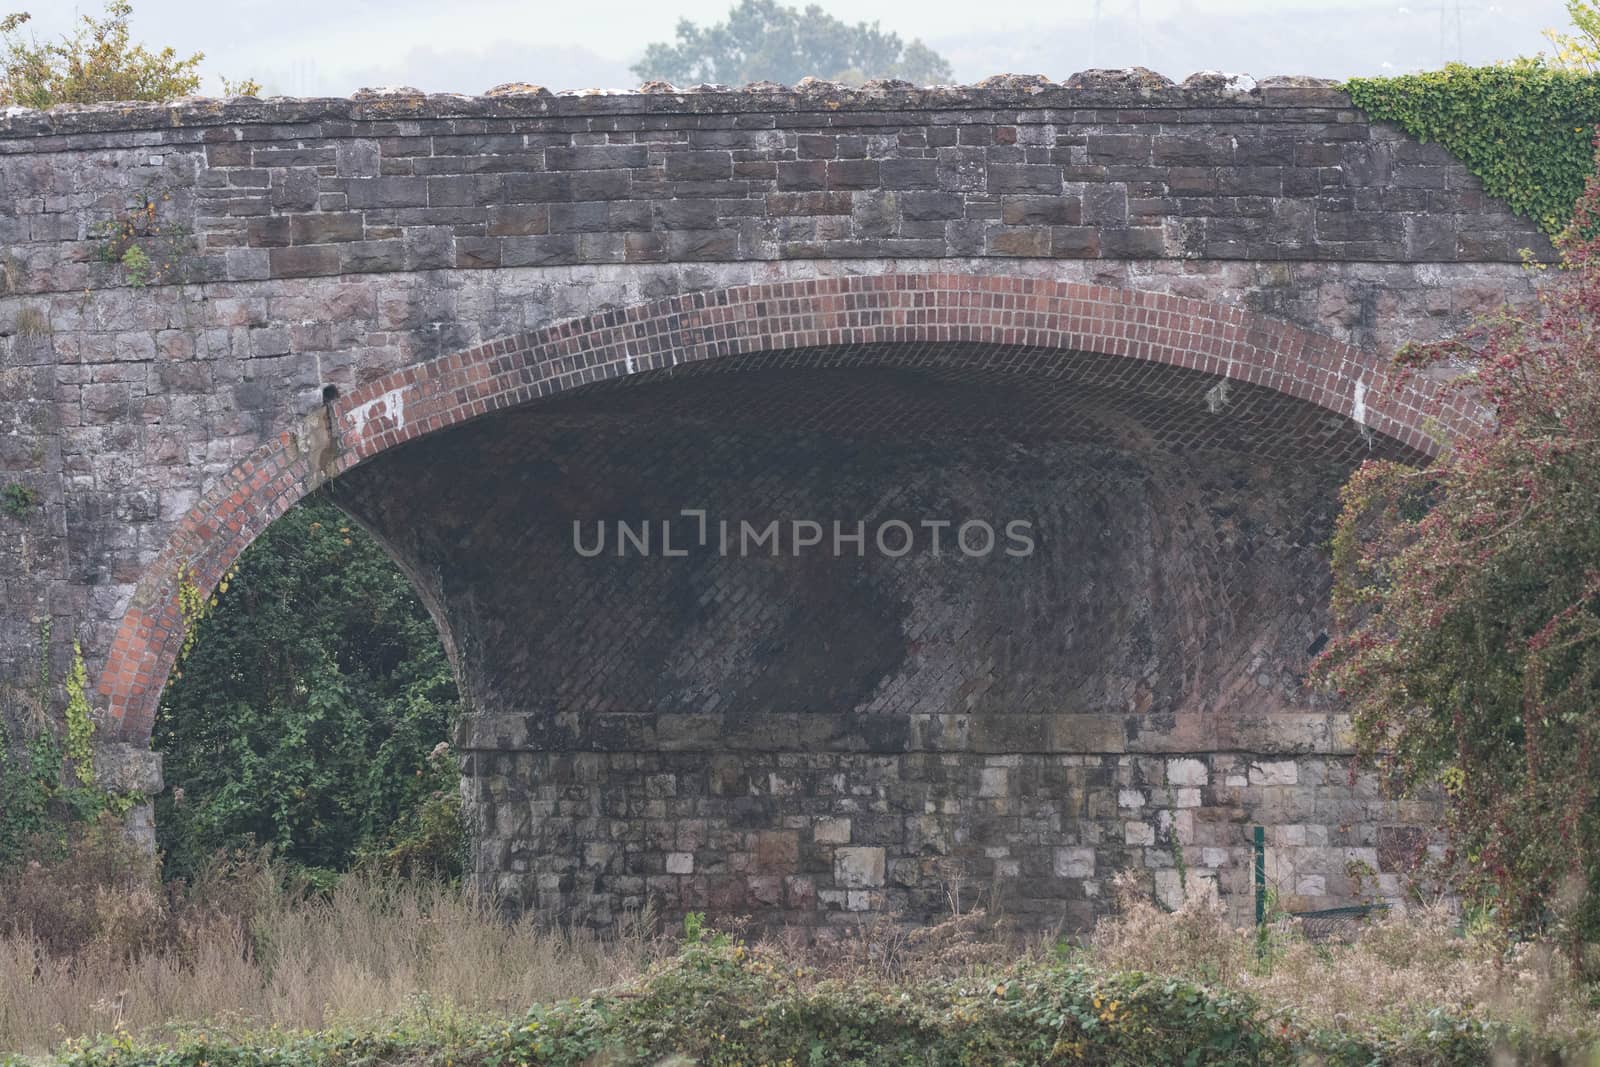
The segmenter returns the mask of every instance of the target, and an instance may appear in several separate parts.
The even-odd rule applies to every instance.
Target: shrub
[[[495,1026],[438,1017],[352,1031],[232,1039],[220,1032],[199,1034],[168,1048],[148,1048],[121,1037],[67,1046],[59,1056],[64,1067],[296,1064],[444,1063],[468,1067],[666,1067],[797,1064],[926,1067],[987,1064],[1192,1065],[1391,1064],[1436,1067],[1502,1062],[1585,1063],[1594,1034],[1545,1039],[1442,1006],[1415,1027],[1374,1026],[1371,1017],[1341,1020],[1333,1026],[1308,1025],[1239,991],[1135,971],[1110,971],[1032,956],[981,974],[924,977],[906,983],[820,978],[794,954],[714,935],[690,941],[639,977],[586,996],[538,1006]]]
[[[325,499],[312,499],[289,511],[256,540],[210,599],[189,583],[184,612],[191,622],[190,649],[163,695],[153,739],[165,755],[166,792],[157,798],[156,827],[172,875],[185,876],[216,850],[270,845],[280,859],[328,871],[344,870],[359,858],[395,851],[394,864],[403,871],[424,865],[451,875],[459,872],[462,839],[447,840],[460,821],[451,814],[459,782],[457,760],[438,742],[449,735],[458,706],[454,675],[435,626],[409,581],[379,545]]]
[[[1494,424],[1483,433],[1456,442],[1428,469],[1369,461],[1347,483],[1333,541],[1335,639],[1314,666],[1314,677],[1349,701],[1361,754],[1385,767],[1403,790],[1441,782],[1448,797],[1453,863],[1469,890],[1510,927],[1559,935],[1577,963],[1600,932],[1600,588],[1600,258],[1600,181],[1591,178],[1569,228],[1558,240],[1564,267],[1531,313],[1504,313],[1457,340],[1402,351],[1406,367],[1445,362],[1474,369],[1459,382],[1494,412]]]
[[[7,904],[0,914],[0,935],[30,934],[44,950],[60,956],[82,951],[92,943],[111,943],[120,951],[133,952],[156,943],[164,912],[157,857],[127,845],[116,819],[108,818],[74,830],[68,849],[58,858],[49,860],[31,859],[0,880],[0,893]]]
[[[31,17],[25,12],[13,13],[0,20],[0,104],[42,108],[57,104],[85,104],[105,101],[168,100],[195,93],[201,83],[198,68],[203,59],[201,52],[182,58],[170,46],[155,52],[131,41],[129,23],[133,6],[126,0],[108,0],[101,19],[85,14],[75,32],[54,42],[23,37],[19,30]],[[245,82],[233,87],[244,92],[260,91],[255,82]]]

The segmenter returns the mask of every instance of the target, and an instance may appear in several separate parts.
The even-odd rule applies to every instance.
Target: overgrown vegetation
[[[907,44],[896,34],[881,31],[877,23],[848,25],[813,4],[801,9],[779,5],[775,0],[743,0],[729,12],[728,20],[703,29],[685,18],[676,25],[676,43],[652,43],[631,70],[643,80],[661,79],[685,86],[703,82],[738,86],[757,81],[770,81],[791,85],[808,76],[854,85],[874,78],[897,78],[920,84],[944,84],[953,79],[950,63],[916,38]]]
[[[1452,63],[1443,70],[1388,78],[1357,78],[1345,83],[1354,103],[1376,120],[1394,123],[1424,142],[1438,142],[1482,181],[1487,194],[1506,200],[1514,211],[1529,216],[1550,234],[1558,233],[1565,225],[1594,165],[1591,139],[1600,115],[1600,77],[1587,71],[1566,70],[1537,59],[1524,59],[1503,65],[1477,68]]]
[[[316,892],[269,864],[242,859],[210,868],[190,885],[165,887],[107,831],[58,864],[0,878],[0,887],[26,921],[0,934],[0,1046],[37,1053],[54,1044],[60,1062],[78,1067],[428,1063],[468,1067],[522,1065],[799,1064],[1481,1064],[1499,1052],[1510,1062],[1585,1063],[1598,1038],[1595,1004],[1555,957],[1504,949],[1494,936],[1463,935],[1436,913],[1380,923],[1357,945],[1312,946],[1286,924],[1274,928],[1263,954],[1252,931],[1235,929],[1198,898],[1169,914],[1122,885],[1120,916],[1102,923],[1088,944],[1020,939],[976,912],[910,933],[883,922],[842,931],[843,941],[810,949],[712,931],[691,914],[680,939],[657,936],[646,914],[599,938],[551,932],[525,920],[507,923],[490,906],[436,885],[352,875],[331,892]]]
[[[1465,364],[1475,369],[1457,382],[1494,410],[1494,426],[1453,446],[1428,469],[1370,461],[1347,483],[1333,544],[1335,639],[1316,665],[1318,678],[1349,701],[1360,751],[1408,789],[1442,781],[1449,798],[1452,871],[1510,929],[1560,938],[1574,962],[1600,972],[1600,712],[1600,365],[1600,179],[1591,178],[1568,229],[1557,239],[1565,267],[1527,314],[1507,312],[1458,339],[1403,350],[1402,365]]]
[[[102,17],[82,15],[74,31],[57,40],[41,41],[21,31],[31,16],[26,12],[10,13],[0,20],[0,105],[43,108],[58,104],[86,104],[109,101],[164,101],[196,93],[201,85],[199,66],[205,57],[199,52],[183,58],[171,46],[154,51],[132,41],[130,23],[133,9],[128,0],[107,0]],[[225,91],[244,94],[258,93],[261,87],[255,81],[224,82]]]
[[[157,800],[157,827],[171,877],[189,877],[218,850],[270,845],[283,860],[325,872],[343,870],[362,857],[386,856],[396,868],[459,875],[464,844],[460,828],[458,767],[446,744],[458,706],[454,677],[435,626],[407,579],[377,544],[327,501],[315,498],[290,511],[261,535],[209,598],[194,587],[185,600],[185,656],[163,695],[154,741],[164,753],[167,790]]]
[[[129,844],[116,820],[104,819],[76,832],[72,848],[52,859],[0,869],[0,1059],[10,1050],[37,1054],[69,1037],[136,1033],[151,1041],[175,1040],[192,1025],[209,1025],[243,1036],[265,1027],[299,1030],[349,1025],[381,1026],[395,1020],[500,1020],[522,1013],[532,1003],[577,995],[637,972],[651,944],[637,925],[621,926],[604,938],[554,933],[529,919],[506,921],[488,905],[436,880],[404,880],[370,868],[348,875],[332,890],[319,890],[295,867],[251,854],[219,855],[185,881],[162,883],[157,858]]]
[[[66,679],[67,709],[59,728],[48,713],[55,690],[50,657],[52,626],[47,619],[39,624],[37,675],[22,686],[9,687],[9,707],[0,708],[0,871],[15,869],[28,862],[56,860],[67,848],[70,836],[83,825],[108,812],[120,815],[127,811],[128,798],[109,793],[94,784],[91,742],[94,726],[86,694],[87,676],[78,642],[73,642],[73,656]],[[0,907],[0,925],[6,921],[7,911]]]
[[[1556,52],[1485,67],[1448,64],[1443,70],[1393,77],[1352,79],[1344,84],[1354,103],[1376,120],[1394,123],[1424,142],[1438,142],[1482,181],[1487,194],[1506,200],[1515,212],[1529,216],[1553,237],[1565,227],[1595,163],[1591,140],[1600,118],[1600,7],[1591,0],[1566,0],[1572,29],[1545,31]]]

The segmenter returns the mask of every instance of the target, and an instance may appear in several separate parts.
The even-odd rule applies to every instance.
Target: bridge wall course
[[[158,217],[185,237],[174,270],[196,282],[580,264],[955,256],[1400,262],[1516,262],[1523,247],[1548,258],[1549,244],[1534,225],[1512,216],[1443,150],[1364,120],[1335,89],[1224,95],[1174,89],[1164,93],[1057,89],[1033,93],[993,90],[499,98],[395,97],[364,101],[246,102],[22,115],[0,122],[0,173],[16,205],[0,232],[19,264],[13,285],[20,291],[76,290],[117,284],[120,268],[84,256],[93,225],[155,196]]]

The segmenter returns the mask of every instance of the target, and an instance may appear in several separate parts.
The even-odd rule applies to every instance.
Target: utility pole
[[[1148,67],[1148,56],[1144,29],[1142,21],[1141,4],[1140,0],[1133,0],[1133,10],[1139,65]]]
[[[1099,40],[1102,16],[1103,0],[1094,0],[1093,19],[1090,53],[1088,67],[1093,68],[1098,67],[1099,53]]]
[[[1440,42],[1439,46],[1441,67],[1452,60],[1448,48],[1450,28],[1453,20],[1455,43],[1454,60],[1459,61],[1464,60],[1464,43],[1462,25],[1462,7],[1461,0],[1441,0],[1439,8],[1440,19],[1439,28]]]

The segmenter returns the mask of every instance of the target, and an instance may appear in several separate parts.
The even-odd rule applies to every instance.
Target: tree
[[[1551,29],[1544,31],[1544,36],[1556,46],[1556,53],[1551,59],[1552,64],[1563,69],[1593,74],[1600,66],[1600,5],[1593,0],[1566,0],[1566,9],[1576,32],[1567,33]]]
[[[56,41],[39,42],[36,38],[22,36],[19,29],[32,17],[26,12],[11,13],[0,20],[0,104],[42,108],[57,104],[78,104],[130,100],[164,101],[195,93],[201,84],[198,69],[204,53],[181,58],[171,46],[154,52],[131,42],[129,23],[133,8],[127,0],[107,0],[103,18],[84,15],[75,32]],[[232,83],[223,80],[226,93],[254,94],[261,90],[255,81]]]
[[[458,710],[455,682],[438,634],[410,583],[379,546],[325,500],[304,502],[274,523],[242,557],[195,632],[195,642],[163,695],[154,740],[164,753],[167,790],[158,798],[156,825],[169,876],[186,876],[219,850],[263,843],[294,863],[323,870],[342,870],[364,855],[393,853],[404,866],[444,868],[450,874],[460,855],[440,855],[461,842],[439,844],[440,828],[456,809],[459,772],[442,743]],[[429,838],[433,856],[421,856],[417,836]]]
[[[780,6],[773,0],[742,0],[725,21],[703,30],[685,18],[677,24],[675,44],[657,42],[649,45],[642,59],[630,69],[641,78],[689,85],[704,82],[733,85],[766,80],[792,85],[808,75],[855,85],[876,78],[897,78],[920,84],[948,83],[953,76],[949,62],[915,38],[907,46],[897,34],[881,32],[877,23],[848,25],[811,4],[803,10]]]
[[[1591,177],[1569,227],[1558,239],[1564,269],[1530,313],[1503,313],[1456,340],[1401,351],[1402,366],[1415,368],[1444,361],[1476,368],[1462,384],[1493,412],[1495,424],[1481,435],[1458,441],[1428,469],[1369,461],[1347,483],[1333,544],[1335,639],[1315,665],[1314,675],[1349,701],[1360,753],[1386,767],[1407,790],[1439,782],[1447,795],[1452,861],[1470,894],[1489,903],[1509,926],[1556,933],[1581,963],[1584,944],[1600,936],[1600,468],[1600,181]]]

